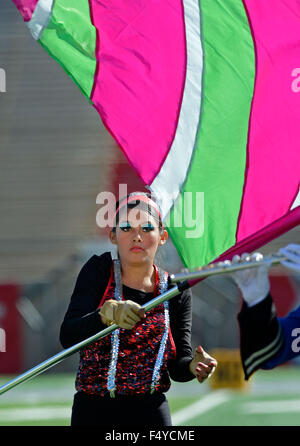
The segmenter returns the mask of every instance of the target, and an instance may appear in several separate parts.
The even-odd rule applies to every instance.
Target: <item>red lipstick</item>
[[[136,252],[140,252],[145,250],[140,246],[132,246],[134,247],[130,248],[130,251]]]

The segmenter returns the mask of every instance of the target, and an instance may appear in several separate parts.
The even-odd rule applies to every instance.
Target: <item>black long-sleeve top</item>
[[[107,286],[110,275],[112,260],[110,252],[107,252],[99,256],[94,255],[86,262],[79,273],[71,299],[69,306],[60,329],[60,341],[63,347],[67,348],[97,333],[107,327],[102,322],[98,310],[99,304]],[[176,359],[169,360],[168,365],[168,369],[170,376],[174,381],[183,382],[190,381],[196,377],[189,371],[189,364],[193,357],[191,342],[192,304],[192,294],[190,289],[187,289],[169,300],[170,327],[176,348]],[[129,299],[141,305],[143,305],[154,297],[154,293],[149,293],[134,289],[123,285],[123,295],[125,300]],[[169,279],[168,289],[172,287]]]
[[[293,355],[284,353],[291,350],[287,342],[285,346],[285,339],[284,332],[288,333],[286,326],[288,320],[294,320],[295,312],[291,313],[290,318],[277,318],[276,309],[272,298],[269,293],[266,298],[250,308],[244,300],[240,313],[238,315],[238,319],[240,331],[240,346],[241,358],[246,380],[259,368],[266,369],[272,368],[285,360],[291,359]],[[286,339],[292,339],[289,335]]]

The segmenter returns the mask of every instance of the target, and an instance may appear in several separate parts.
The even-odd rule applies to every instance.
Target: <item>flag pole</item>
[[[229,260],[222,261],[210,264],[201,268],[192,270],[186,269],[182,272],[177,274],[171,274],[170,279],[172,283],[181,282],[184,280],[189,282],[189,286],[191,287],[200,281],[202,279],[214,275],[236,272],[245,269],[257,268],[264,264],[267,265],[277,265],[284,260],[288,260],[286,256],[279,254],[273,254],[269,256],[261,256],[261,258],[254,260],[241,260],[235,263]]]
[[[189,271],[175,275],[170,276],[171,282],[176,283],[171,289],[154,298],[142,306],[145,312],[179,294],[186,289],[190,288],[195,285],[203,279],[211,275],[222,274],[248,268],[257,267],[266,262],[273,264],[277,264],[286,259],[286,256],[278,255],[274,255],[250,262],[249,260],[236,264],[229,261],[219,262],[215,264],[211,264],[197,271]],[[20,384],[28,380],[49,369],[80,350],[89,344],[106,336],[118,328],[118,325],[114,324],[92,336],[62,351],[22,374],[0,387],[0,395]]]
[[[28,380],[49,369],[72,355],[93,342],[106,336],[118,328],[118,325],[114,324],[110,326],[92,336],[68,348],[63,350],[55,355],[34,367],[13,379],[0,387],[0,395]],[[141,307],[146,311],[147,311],[179,294],[186,289],[190,287],[187,281],[182,283],[178,283],[169,290],[154,298]]]

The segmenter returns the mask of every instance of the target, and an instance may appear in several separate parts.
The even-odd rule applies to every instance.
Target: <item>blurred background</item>
[[[2,74],[2,90],[0,87],[0,329],[5,330],[5,351],[0,351],[0,377],[3,384],[8,377],[21,373],[62,350],[59,340],[59,328],[68,306],[78,273],[86,261],[94,254],[98,255],[110,249],[107,231],[96,226],[96,214],[100,207],[96,202],[97,194],[107,190],[118,196],[119,184],[126,184],[129,192],[145,189],[101,121],[97,113],[58,64],[33,40],[13,2],[0,2],[0,70]],[[238,289],[226,275],[204,280],[193,288],[193,346],[200,344],[207,350],[236,353],[239,347],[239,334],[236,316],[241,306],[241,298]],[[271,289],[279,315],[283,316],[300,303],[300,278],[281,267],[273,267],[270,272]],[[71,404],[75,374],[79,356],[75,354],[46,373],[46,378],[36,380],[36,396],[27,403],[32,407],[51,381],[56,389],[69,386],[67,401]],[[183,266],[170,238],[160,252],[159,263],[170,272],[179,272]],[[26,423],[21,416],[4,417],[18,400],[18,390],[14,390],[0,397],[0,424]],[[289,243],[300,241],[300,227],[293,230],[260,249],[263,254],[270,254]],[[67,423],[67,418],[39,418],[41,409],[26,419],[34,422]],[[280,367],[275,371],[269,372],[263,383],[273,379],[284,369]],[[283,367],[293,368],[299,376],[297,360]],[[174,403],[174,411],[186,405],[181,398],[181,403]],[[30,396],[34,388],[34,379],[27,388]],[[181,385],[175,386],[175,392],[182,396]],[[209,390],[205,384],[199,394]],[[241,390],[245,391],[246,385],[239,383]],[[211,423],[220,424],[220,417]],[[193,383],[191,393],[195,399]],[[300,412],[300,402],[295,412]],[[61,380],[55,381],[55,374]],[[263,389],[266,384],[257,387]]]

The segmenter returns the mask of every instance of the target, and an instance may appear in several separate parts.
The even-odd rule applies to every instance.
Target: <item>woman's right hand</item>
[[[145,310],[137,303],[130,300],[118,301],[112,299],[107,301],[106,301],[99,311],[99,313],[103,323],[110,325],[113,323],[117,324],[120,327],[126,329],[132,329],[141,319],[145,318]]]

